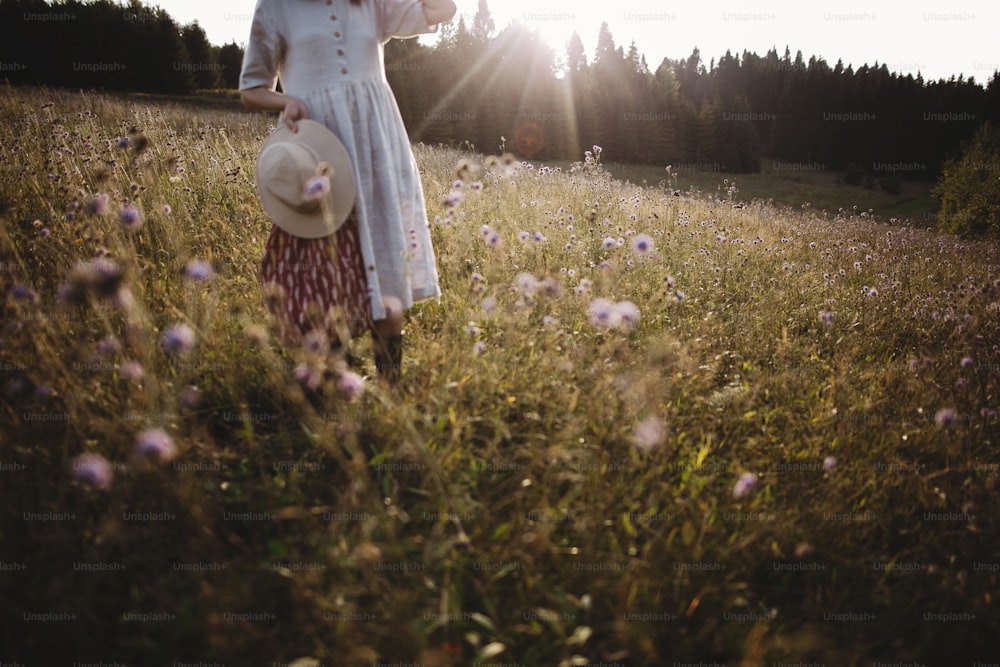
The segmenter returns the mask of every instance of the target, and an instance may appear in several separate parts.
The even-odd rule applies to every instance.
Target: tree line
[[[498,31],[485,0],[472,19],[442,26],[438,43],[428,47],[415,40],[393,40],[386,46],[386,71],[413,140],[472,147],[483,152],[506,151],[541,160],[578,160],[591,145],[601,145],[605,160],[711,171],[759,172],[763,155],[776,159],[775,168],[843,170],[850,183],[891,185],[893,178],[936,179],[944,165],[987,119],[1000,120],[1000,75],[995,73],[986,87],[964,76],[935,81],[892,72],[884,65],[854,67],[772,49],[762,56],[746,51],[704,63],[697,48],[688,58],[662,60],[653,70],[633,42],[627,49],[616,43],[606,23],[601,27],[594,54],[587,54],[578,35],[571,37],[564,54],[556,54],[536,33],[517,23]],[[0,75],[15,83],[176,94],[237,86],[243,51],[238,44],[211,45],[197,22],[179,27],[165,11],[131,0],[125,5],[106,0],[90,1],[0,0]]]

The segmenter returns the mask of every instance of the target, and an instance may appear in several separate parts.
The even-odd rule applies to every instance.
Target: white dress
[[[373,320],[385,318],[382,296],[396,296],[407,309],[416,301],[440,296],[436,265],[418,170],[397,103],[384,74],[383,45],[393,37],[408,38],[437,29],[427,23],[420,0],[364,0],[357,7],[348,0],[258,0],[244,57],[239,90],[263,86],[273,90],[279,79],[284,93],[304,101],[311,119],[322,123],[341,139],[352,159],[358,185],[356,209],[360,250],[364,261]]]

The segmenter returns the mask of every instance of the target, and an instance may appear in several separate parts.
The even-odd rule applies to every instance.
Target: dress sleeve
[[[263,0],[258,0],[253,16],[250,35],[245,51],[239,83],[239,91],[262,86],[272,90],[275,89],[281,57],[281,41],[276,26],[276,22],[272,7]]]
[[[387,41],[392,38],[408,38],[423,34],[436,32],[437,26],[428,24],[420,0],[376,0],[378,19],[383,41]]]

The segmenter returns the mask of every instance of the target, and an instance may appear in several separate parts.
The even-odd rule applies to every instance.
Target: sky
[[[633,40],[653,71],[664,58],[686,58],[697,46],[706,65],[730,49],[735,56],[747,50],[762,56],[773,46],[782,55],[787,44],[793,56],[800,49],[806,61],[812,54],[824,58],[833,67],[839,58],[847,65],[885,63],[890,71],[922,75],[926,81],[962,74],[984,85],[1000,66],[1000,52],[995,35],[1000,22],[1000,4],[994,0],[911,0],[904,8],[889,0],[842,0],[823,2],[780,0],[699,0],[680,2],[657,0],[493,0],[488,4],[498,31],[515,21],[539,31],[560,58],[565,54],[565,44],[575,30],[582,38],[588,57],[592,59],[600,24],[606,20],[616,44],[626,49]],[[156,0],[146,3],[164,8],[180,25],[197,20],[213,44],[235,42],[245,45],[255,0]],[[454,0],[470,26],[478,0]],[[435,38],[421,37],[429,45]]]

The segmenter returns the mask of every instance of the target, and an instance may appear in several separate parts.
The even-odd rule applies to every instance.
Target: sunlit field
[[[409,311],[402,382],[390,387],[375,375],[368,336],[354,341],[348,366],[311,340],[300,350],[278,344],[256,275],[269,224],[252,185],[255,156],[275,117],[92,94],[4,88],[0,97],[0,308],[0,662],[33,665],[524,665],[968,665],[1000,662],[998,481],[1000,477],[1000,253],[996,247],[873,219],[863,209],[832,213],[744,201],[729,182],[699,197],[616,181],[601,166],[601,146],[563,169],[417,145],[444,297]]]

